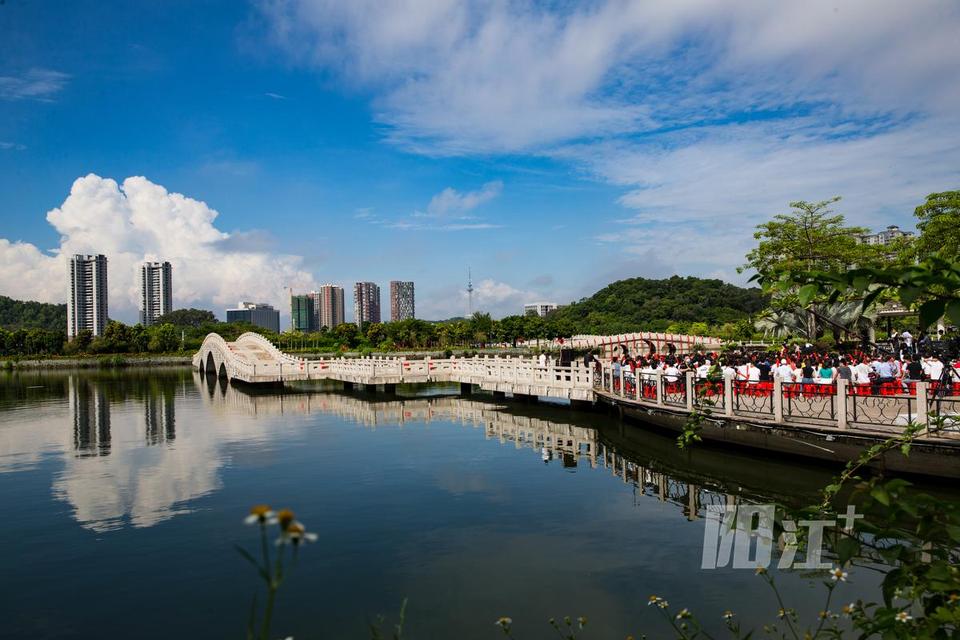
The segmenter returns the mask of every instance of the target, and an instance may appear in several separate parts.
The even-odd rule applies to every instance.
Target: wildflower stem
[[[823,610],[824,614],[821,618],[819,625],[813,635],[814,638],[818,637],[828,617],[829,607],[836,584],[827,584],[828,591],[826,601]]]
[[[268,596],[261,633],[261,640],[269,640],[269,631],[272,619],[274,605],[277,591],[282,583],[283,577],[283,547],[277,552],[274,572],[268,584]]]
[[[269,546],[267,538],[266,524],[262,521],[260,522],[261,544],[263,559],[263,564],[264,574],[268,576],[268,583],[269,581],[269,571],[270,563]]]
[[[766,579],[774,593],[780,608],[785,612],[784,618],[791,633],[796,640],[800,640],[800,636],[795,629],[788,610],[778,590],[772,577],[767,577]]]

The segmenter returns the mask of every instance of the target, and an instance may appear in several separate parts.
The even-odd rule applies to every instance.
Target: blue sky
[[[276,0],[269,2],[77,2],[56,4],[6,0],[0,11],[0,294],[61,302],[65,297],[63,254],[102,251],[111,258],[111,315],[130,321],[136,311],[135,263],[148,257],[174,261],[177,305],[222,309],[243,297],[282,302],[286,285],[302,291],[320,282],[415,280],[420,317],[440,318],[463,314],[466,267],[473,268],[478,306],[499,315],[518,312],[524,300],[571,301],[618,277],[693,274],[742,281],[735,270],[752,241],[750,230],[794,200],[845,196],[837,209],[857,224],[912,226],[911,210],[929,192],[957,188],[960,175],[960,43],[960,9],[956,3],[814,2],[793,6],[745,2],[730,8],[707,2],[479,3]]]

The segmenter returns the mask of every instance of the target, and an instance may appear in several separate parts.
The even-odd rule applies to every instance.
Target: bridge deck
[[[349,383],[369,385],[438,382],[454,382],[477,385],[486,390],[514,394],[591,401],[594,396],[593,371],[579,363],[564,367],[552,365],[539,366],[534,359],[489,357],[410,360],[399,358],[343,358],[312,360],[294,357],[282,352],[258,334],[246,333],[233,342],[226,342],[218,334],[209,334],[193,360],[194,368],[250,384],[286,382],[309,380],[335,380]]]

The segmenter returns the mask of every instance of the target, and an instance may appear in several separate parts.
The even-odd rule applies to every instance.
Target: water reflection
[[[630,428],[601,415],[576,414],[562,408],[497,404],[490,400],[453,397],[393,398],[386,396],[356,396],[337,392],[321,393],[281,393],[230,389],[227,393],[210,395],[212,405],[257,416],[328,413],[372,429],[413,423],[422,425],[437,421],[483,429],[485,438],[505,446],[536,451],[543,464],[558,464],[571,471],[585,464],[591,469],[608,469],[612,477],[634,487],[636,498],[648,497],[677,506],[685,519],[693,521],[703,517],[708,505],[766,502],[801,505],[816,496],[816,489],[831,478],[827,469],[795,467],[787,483],[774,479],[783,473],[769,472],[782,462],[750,460],[743,455],[717,451],[680,452],[674,439]],[[699,464],[714,469],[716,476],[696,470]]]
[[[231,464],[239,444],[255,443],[259,452],[272,440],[298,435],[315,425],[315,421],[293,418],[314,414],[335,416],[370,429],[450,422],[477,430],[482,439],[531,453],[531,463],[560,466],[569,471],[606,469],[617,480],[633,485],[635,495],[674,504],[688,521],[701,517],[707,505],[741,500],[798,500],[801,491],[824,484],[827,472],[796,469],[787,475],[759,460],[745,464],[743,456],[699,451],[691,455],[678,452],[673,439],[651,435],[599,415],[574,413],[567,409],[528,405],[502,406],[482,397],[464,398],[439,395],[424,397],[366,396],[315,390],[260,391],[233,387],[219,379],[190,372],[127,372],[121,373],[49,374],[29,379],[4,378],[0,419],[0,472],[21,471],[47,460],[60,460],[61,470],[53,472],[52,495],[70,505],[73,518],[85,528],[99,532],[124,527],[149,527],[195,509],[197,500],[221,489],[223,470]],[[769,478],[787,478],[781,485]]]
[[[173,393],[163,393],[161,397],[147,396],[145,402],[146,442],[148,446],[166,443],[171,443],[175,440],[176,434],[175,404]]]
[[[110,407],[102,388],[86,379],[69,378],[69,401],[73,426],[74,448],[78,457],[106,455],[110,453],[111,440]]]

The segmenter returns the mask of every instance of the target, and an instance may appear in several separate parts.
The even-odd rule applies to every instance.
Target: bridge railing
[[[778,379],[763,382],[735,380],[730,375],[721,380],[700,380],[691,372],[676,377],[676,382],[662,372],[650,374],[642,372],[637,376],[623,368],[616,369],[606,362],[595,381],[596,389],[606,394],[640,404],[684,412],[707,409],[714,415],[796,426],[819,426],[842,430],[900,431],[909,423],[927,425],[938,418],[948,418],[948,425],[941,433],[945,435],[960,434],[960,396],[955,389],[939,389],[935,383],[917,382],[905,387],[898,383],[891,383],[887,389],[873,385],[853,385],[843,379],[827,383],[799,383]]]
[[[534,358],[489,356],[466,358],[408,360],[403,357],[374,357],[309,360],[286,355],[259,334],[249,332],[240,336],[236,343],[226,343],[218,334],[210,334],[195,359],[196,363],[208,350],[215,349],[219,360],[227,363],[229,377],[254,382],[306,379],[337,379],[359,383],[444,381],[477,384],[485,386],[520,385],[550,390],[554,394],[569,397],[574,390],[578,398],[592,398],[594,371],[580,362],[564,366],[549,362],[542,365]],[[237,349],[234,345],[249,347]],[[264,353],[267,357],[259,360]]]

